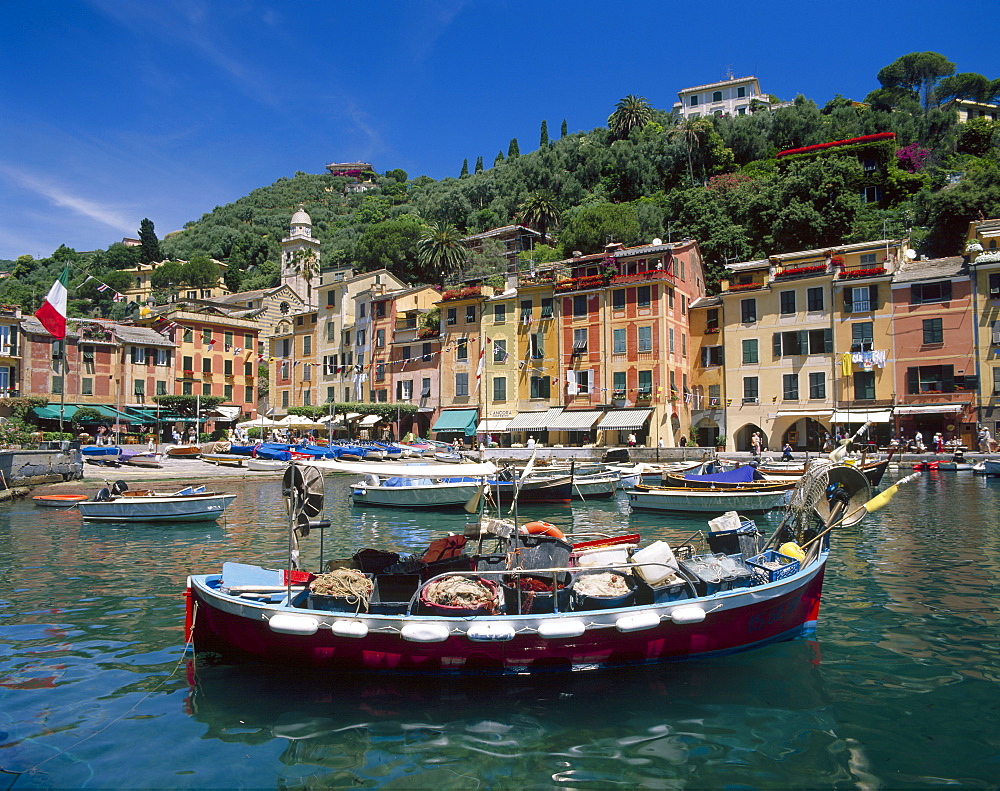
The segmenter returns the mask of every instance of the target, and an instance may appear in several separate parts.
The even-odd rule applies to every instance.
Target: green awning
[[[458,409],[444,411],[430,430],[434,432],[461,432],[468,436],[474,436],[476,432],[476,426],[478,422],[478,409]]]
[[[60,405],[50,405],[42,407],[33,407],[32,414],[39,419],[60,420]],[[64,420],[71,419],[77,410],[77,406],[72,404],[66,404],[61,414]]]

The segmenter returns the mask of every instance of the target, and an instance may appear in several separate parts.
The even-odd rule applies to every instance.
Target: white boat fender
[[[336,635],[342,637],[363,638],[367,636],[369,631],[367,624],[359,621],[337,620],[331,626],[331,631]]]
[[[318,630],[319,624],[315,618],[309,616],[286,613],[281,613],[270,617],[269,626],[272,631],[283,634],[300,635],[307,636],[315,634]]]
[[[485,621],[475,623],[467,629],[466,634],[470,640],[478,642],[496,642],[512,640],[515,635],[514,627],[510,624],[497,621]]]
[[[556,618],[542,621],[537,628],[538,636],[548,639],[580,637],[586,630],[586,625],[582,621],[575,619]]]
[[[400,633],[402,638],[407,641],[425,643],[443,642],[448,639],[450,633],[447,625],[440,623],[408,623],[403,626]]]
[[[643,630],[653,628],[659,625],[660,621],[659,615],[653,611],[620,617],[615,623],[617,630],[624,633]]]
[[[670,618],[674,623],[679,625],[700,623],[704,621],[706,617],[705,610],[697,606],[684,606],[673,610],[670,614]]]

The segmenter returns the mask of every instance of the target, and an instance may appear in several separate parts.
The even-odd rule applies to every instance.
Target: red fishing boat
[[[448,536],[448,553],[402,563],[390,553],[367,550],[355,556],[354,569],[343,572],[358,585],[340,596],[319,595],[316,581],[327,578],[291,568],[271,569],[226,563],[221,572],[188,578],[186,635],[196,652],[211,651],[227,657],[302,667],[405,673],[514,673],[580,670],[714,656],[795,637],[816,627],[833,528],[857,524],[879,499],[889,500],[894,490],[869,501],[870,488],[864,475],[853,467],[830,464],[803,477],[780,529],[750,557],[684,553],[657,555],[657,544],[631,555],[635,535],[580,542],[554,531],[519,530],[499,519],[483,519],[465,536]],[[430,606],[428,592],[445,580],[481,585],[482,599],[466,606]],[[307,528],[318,501],[313,490],[313,513],[296,506],[295,464],[283,487],[294,497],[289,509],[290,547]],[[584,590],[583,580],[596,581],[595,575],[615,576],[622,587],[612,594]],[[467,552],[471,545],[483,546],[484,537],[499,544],[500,552]],[[802,549],[799,559],[774,550],[784,540]],[[302,500],[308,498],[307,487],[299,487]]]

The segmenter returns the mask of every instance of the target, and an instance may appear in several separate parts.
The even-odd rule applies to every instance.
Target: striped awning
[[[582,410],[578,411],[564,411],[548,423],[547,427],[548,431],[589,431],[604,413],[596,410]]]
[[[506,433],[512,420],[508,418],[501,419],[497,418],[481,420],[477,427],[477,433]]]
[[[640,430],[648,421],[653,409],[628,409],[626,410],[615,410],[606,412],[596,426],[597,430]]]
[[[562,408],[553,408],[543,411],[520,412],[511,420],[507,427],[507,432],[522,431],[544,431],[550,419],[562,412]]]

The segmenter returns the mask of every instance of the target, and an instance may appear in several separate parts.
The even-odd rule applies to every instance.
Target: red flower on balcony
[[[886,274],[886,269],[883,267],[876,267],[872,268],[866,268],[849,270],[841,272],[839,276],[840,279],[845,279],[867,277],[877,276]]]
[[[556,290],[561,292],[597,288],[607,285],[608,281],[608,276],[601,274],[589,275],[572,278],[559,282],[556,286]]]
[[[442,293],[442,301],[472,298],[481,296],[482,292],[481,287],[477,286],[472,286],[456,289],[447,290]]]
[[[775,274],[775,278],[789,277],[810,274],[816,274],[823,273],[827,270],[825,265],[815,265],[782,270],[782,271]]]
[[[729,286],[728,291],[734,292],[737,291],[742,291],[753,290],[763,288],[763,283],[746,283],[744,284],[734,284]]]

